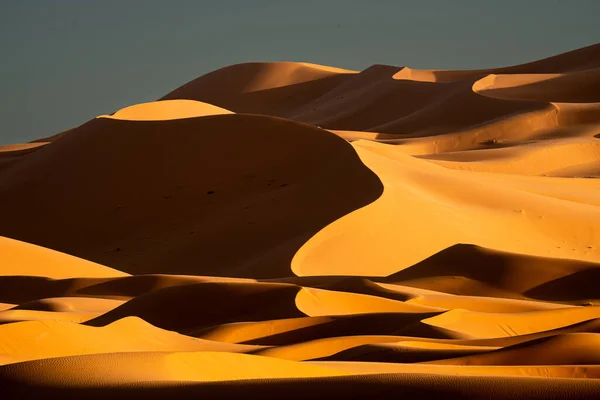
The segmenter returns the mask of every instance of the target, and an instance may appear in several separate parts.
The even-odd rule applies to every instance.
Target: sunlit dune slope
[[[359,141],[353,143],[365,164],[378,174],[385,187],[383,195],[374,202],[334,222],[312,237],[295,255],[291,268],[299,275],[388,275],[413,265],[442,249],[458,243],[471,243],[495,249],[538,256],[564,258],[596,262],[600,262],[598,224],[600,216],[598,182],[581,183],[557,180],[551,183],[541,178],[531,180],[524,186],[520,180],[498,175],[489,175],[451,170],[405,155],[396,147],[378,143]]]
[[[155,102],[138,104],[127,107],[116,112],[110,115],[102,115],[97,118],[106,118],[135,121],[146,121],[167,120],[189,118],[199,117],[212,115],[231,114],[231,111],[206,103],[190,100],[167,100]]]
[[[4,237],[0,237],[0,250],[1,258],[0,276],[16,275],[46,277],[57,279],[73,277],[107,277],[126,276],[126,273],[52,250]]]
[[[83,325],[56,321],[31,321],[0,325],[0,363],[4,364],[39,359],[89,354],[155,351],[219,351],[235,353],[255,350],[258,346],[248,346],[222,343],[192,338],[172,332],[162,330],[134,317],[129,317],[102,328],[87,327]]]
[[[293,62],[279,62],[277,63],[247,63],[228,66],[200,77],[184,85],[165,96],[160,100],[186,99],[202,101],[216,105],[236,112],[269,114],[280,116],[312,100],[319,95],[327,92],[357,72],[313,64]]]

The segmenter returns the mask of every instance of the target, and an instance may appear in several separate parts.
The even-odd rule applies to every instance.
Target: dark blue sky
[[[0,110],[0,144],[23,142],[50,135],[80,124],[97,115],[111,112],[131,104],[154,100],[187,81],[225,65],[249,61],[304,61],[362,70],[372,64],[407,65],[414,68],[465,69],[502,66],[530,61],[599,42],[600,0],[409,0],[161,0],[0,0],[0,71],[2,78],[2,106]]]

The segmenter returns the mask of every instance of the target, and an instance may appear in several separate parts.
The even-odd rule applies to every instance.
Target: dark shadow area
[[[528,290],[525,294],[526,296],[540,300],[555,301],[600,300],[600,268],[580,271],[542,284],[532,289]]]
[[[329,284],[314,286],[315,287],[328,290],[350,293],[362,294],[380,297],[398,301],[405,301],[411,298],[410,296],[391,290],[382,287],[378,285],[366,278],[349,276],[341,279],[339,281]]]
[[[440,313],[372,313],[347,316],[336,316],[330,321],[294,330],[243,342],[243,344],[264,345],[272,345],[276,346],[287,345],[319,339],[343,336],[374,335],[395,335],[404,327],[410,325],[423,319],[430,318]]]
[[[31,147],[18,149],[14,150],[10,150],[0,151],[0,173],[4,172],[13,166],[21,160],[28,155],[33,153],[43,147],[43,145]]]
[[[480,77],[449,83],[436,83],[407,81],[412,85],[418,86],[435,85],[437,93],[426,100],[420,108],[409,114],[400,118],[392,119],[385,123],[370,129],[371,131],[403,134],[404,138],[427,137],[469,130],[507,117],[538,110],[542,110],[548,106],[548,102],[538,101],[512,100],[495,99],[478,94],[472,91],[472,86]]]
[[[589,270],[588,274],[596,276],[597,264],[573,260],[530,256],[487,249],[473,245],[457,244],[446,249],[408,268],[382,279],[385,282],[403,284],[435,290],[435,285],[443,285],[445,292],[470,295],[485,295],[485,293],[468,293],[462,285],[465,281],[479,285],[483,284],[493,290],[502,290],[508,292],[521,293],[524,284],[521,280],[507,279],[517,272],[526,270],[529,281],[525,285],[538,286],[554,279],[555,275],[575,270]],[[568,291],[567,286],[563,285],[564,290],[558,292],[562,296],[567,295]],[[578,293],[577,285],[570,288],[574,293]],[[540,290],[538,294],[549,292]],[[534,295],[530,290],[526,295]]]
[[[457,244],[441,251],[408,268],[393,274],[383,279],[385,282],[394,283],[410,280],[434,277],[451,276],[460,276],[479,281],[494,283],[500,282],[505,268],[509,266],[511,260],[512,254],[506,253],[490,253],[485,249],[474,245],[464,244]]]
[[[28,276],[0,276],[0,303],[21,304],[32,302],[43,299],[58,297],[86,297],[109,298],[123,298],[136,297],[166,287],[182,285],[201,282],[198,278],[185,276],[157,275],[139,275],[114,278],[84,278],[62,279],[52,279],[44,277]]]
[[[445,350],[437,349],[415,348],[408,347],[396,348],[372,345],[362,345],[350,349],[344,350],[331,356],[313,360],[311,361],[338,361],[361,362],[407,363],[417,363],[481,354],[481,351],[454,349]]]
[[[451,82],[431,82],[397,79],[392,77],[403,68],[386,65],[374,65],[357,74],[343,74],[330,76],[306,82],[259,90],[248,89],[255,78],[262,79],[265,65],[252,63],[227,67],[202,76],[184,85],[165,96],[159,100],[186,99],[207,102],[240,113],[251,113],[283,117],[329,129],[384,132],[390,134],[400,134],[404,137],[432,136],[462,130],[515,114],[541,109],[547,106],[548,102],[496,99],[474,93],[471,88],[475,81],[485,76],[483,72],[476,75],[469,74],[462,79]]]
[[[235,322],[243,322],[300,317],[305,316],[295,307],[295,298],[300,288],[289,285],[274,284],[201,282],[201,283],[163,288],[135,298],[112,310],[84,324],[91,326],[104,326],[125,317],[136,316],[155,326],[185,334],[189,331],[195,331],[211,326]]]
[[[268,89],[254,90],[247,88],[252,84],[254,79],[263,79],[265,65],[261,63],[251,63],[247,64],[234,65],[209,73],[187,83],[164,96],[159,100],[185,99],[206,102],[239,113],[251,113],[284,117],[289,113],[306,106],[324,94],[330,91],[353,75],[349,74],[333,75],[300,83],[288,84]],[[272,72],[277,75],[277,70]]]
[[[0,207],[7,211],[0,225],[0,235],[54,249],[134,274],[164,273],[262,278],[291,276],[290,261],[298,249],[319,230],[341,217],[376,200],[384,190],[379,178],[363,164],[354,150],[346,141],[328,132],[311,126],[277,118],[252,115],[222,115],[181,120],[140,122],[97,119],[70,131],[60,139],[27,156],[7,174],[0,174]]]
[[[111,279],[79,289],[78,294],[83,296],[102,297],[135,297],[143,295],[147,293],[167,287],[196,283],[199,282],[191,277],[164,275],[138,275]]]
[[[58,297],[77,296],[76,293],[79,287],[97,282],[101,282],[107,279],[97,278],[66,279],[56,280],[44,277],[24,276],[0,276],[0,303],[20,304],[47,298]]]

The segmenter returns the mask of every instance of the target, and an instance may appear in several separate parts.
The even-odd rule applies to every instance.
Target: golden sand
[[[24,398],[137,396],[188,397],[362,398],[367,397],[446,398],[600,398],[600,179],[600,105],[600,44],[526,64],[489,70],[447,71],[376,65],[360,72],[306,63],[248,63],[226,67],[193,80],[155,102],[134,105],[37,142],[0,146],[0,394]]]

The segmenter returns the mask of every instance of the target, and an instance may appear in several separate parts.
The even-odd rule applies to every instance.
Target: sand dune
[[[593,365],[598,364],[599,359],[598,348],[598,341],[600,337],[597,333],[573,333],[564,335],[558,335],[548,338],[539,339],[531,342],[527,342],[488,353],[484,355],[475,355],[434,362],[445,365]]]
[[[280,62],[278,63],[248,63],[229,66],[202,76],[184,85],[165,96],[161,100],[187,99],[200,101],[212,104],[240,113],[252,113],[282,116],[300,107],[333,89],[348,77],[357,73],[353,71],[306,63]]]
[[[447,329],[471,336],[473,338],[494,338],[516,336],[546,331],[597,318],[600,313],[600,307],[574,307],[551,310],[547,310],[518,313],[485,313],[468,311],[460,309],[455,309],[422,321],[426,324]]]
[[[132,105],[61,133],[29,143],[0,146],[0,391],[3,398],[203,397],[208,398],[446,398],[535,399],[600,398],[600,179],[600,77],[600,44],[522,65],[473,71],[418,70],[400,66],[374,65],[361,72],[297,62],[236,64],[199,77],[154,102]]]
[[[481,70],[454,71],[434,70],[429,71],[425,70],[410,70],[409,78],[415,80],[429,80],[445,82],[464,79],[474,76],[493,74],[551,74],[566,73],[592,69],[600,66],[600,60],[598,54],[600,48],[600,44],[596,44],[568,52],[524,64],[500,68]]]
[[[54,321],[29,321],[0,325],[0,350],[2,354],[3,364],[39,359],[90,354],[109,353],[122,353],[156,351],[204,351],[247,352],[256,350],[258,346],[237,345],[192,338],[157,328],[140,319],[133,317],[129,317],[101,328],[96,328],[74,323]],[[66,337],[70,338],[67,342]]]
[[[1,371],[8,375],[18,374],[21,380],[50,384],[61,380],[67,386],[81,387],[90,386],[109,386],[117,384],[133,383],[140,380],[164,382],[168,381],[191,382],[198,381],[202,382],[250,379],[281,378],[299,378],[329,376],[342,376],[348,374],[332,368],[308,365],[274,358],[224,352],[148,352],[126,353],[96,354],[72,357],[49,358],[35,363],[33,369],[23,362],[0,367]],[[103,366],[112,365],[108,372]]]
[[[471,245],[460,244],[450,247],[430,257],[411,267],[398,272],[386,278],[388,282],[415,282],[423,281],[429,278],[459,277],[482,283],[501,290],[516,293],[525,293],[532,289],[551,281],[584,271],[593,271],[598,268],[598,264],[566,259],[528,256],[491,250]],[[574,291],[578,291],[578,287],[570,287]]]
[[[381,335],[390,336],[402,331],[403,327],[409,327],[423,319],[433,316],[439,313],[414,313],[375,313],[351,314],[339,316],[327,316],[304,318],[283,319],[225,324],[211,327],[200,332],[192,333],[196,336],[211,340],[217,340],[226,342],[268,345],[287,345],[325,338],[331,338],[340,336]]]
[[[231,111],[209,104],[191,100],[167,100],[133,105],[120,110],[110,115],[102,115],[97,118],[104,118],[134,121],[145,121],[168,120],[190,118],[214,115],[231,114]]]
[[[164,288],[138,297],[87,323],[93,326],[102,326],[128,316],[136,316],[162,328],[182,332],[225,323],[269,319],[299,317],[303,315],[294,305],[294,299],[299,289],[295,286],[282,284],[272,284],[220,283],[207,282]],[[184,314],[189,314],[190,318],[180,318],[179,314],[173,312],[174,308]],[[200,304],[203,312],[196,312]]]
[[[66,297],[61,298],[46,298],[20,304],[12,309],[35,310],[57,312],[80,311],[105,313],[121,305],[125,301],[112,299],[94,298]]]
[[[306,125],[271,117],[244,115],[219,115],[205,117],[164,121],[122,121],[105,118],[92,120],[24,159],[0,176],[0,206],[16,211],[4,218],[1,231],[5,235],[63,251],[132,273],[181,273],[218,276],[273,277],[289,275],[289,261],[304,242],[325,225],[377,198],[382,191],[379,179],[362,164],[350,145],[341,139],[322,130]],[[39,227],[32,231],[24,218]],[[305,215],[309,210],[319,210],[309,217]],[[36,200],[43,197],[45,201],[41,204]],[[237,238],[229,236],[235,230]],[[230,250],[233,239],[235,251]]]
[[[473,91],[489,97],[508,99],[537,100],[570,103],[594,103],[600,100],[598,93],[600,86],[600,68],[564,74],[502,75],[489,75],[473,84]],[[572,90],[573,86],[582,86],[576,91]]]
[[[539,193],[533,193],[509,181],[483,175],[450,170],[403,154],[396,147],[378,143],[359,141],[354,144],[364,162],[378,174],[385,187],[383,195],[373,203],[341,218],[312,237],[296,254],[292,263],[292,270],[298,275],[387,275],[406,268],[426,258],[440,250],[458,243],[472,243],[491,248],[538,256],[573,259],[596,262],[600,260],[598,237],[596,229],[600,211],[595,204],[587,204],[586,200],[575,202]],[[516,232],[509,235],[497,234],[500,232]],[[560,190],[561,183],[557,181],[555,186]],[[565,187],[573,188],[570,183],[564,183]],[[409,226],[410,235],[404,231]],[[430,232],[434,226],[436,234]]]
[[[0,254],[2,254],[2,268],[0,268],[0,276],[20,275],[27,276],[36,276],[53,278],[84,277],[103,277],[126,276],[126,273],[84,260],[80,259],[55,251],[4,237],[0,237]]]

